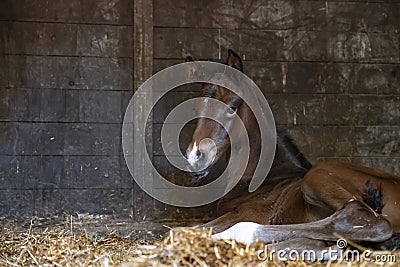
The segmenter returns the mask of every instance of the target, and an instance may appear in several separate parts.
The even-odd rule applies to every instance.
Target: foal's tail
[[[376,187],[374,185],[371,181],[367,181],[364,190],[362,194],[363,201],[368,205],[376,212],[380,214],[382,214],[382,210],[384,206],[382,190],[382,186],[381,185]]]
[[[362,196],[363,201],[373,209],[376,213],[382,214],[382,210],[384,206],[383,197],[382,186],[374,186],[372,182],[368,181],[364,189]],[[377,242],[362,242],[361,244],[368,247],[375,249],[400,250],[400,233],[394,233],[391,238],[385,241],[376,243]]]

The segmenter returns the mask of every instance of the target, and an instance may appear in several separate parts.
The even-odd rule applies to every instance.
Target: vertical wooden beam
[[[134,66],[134,89],[136,90],[138,86],[151,76],[153,71],[153,0],[134,0],[134,20]]]
[[[136,91],[141,84],[152,75],[153,69],[153,0],[134,0],[133,9],[133,22],[134,38],[133,42],[134,46],[133,69],[134,72],[133,79],[134,90]],[[150,158],[152,158],[152,115],[148,121],[142,111],[146,107],[152,103],[152,92],[148,91],[138,97],[134,103],[134,124],[146,125],[146,135],[145,133],[146,144],[142,144],[143,136],[142,132],[138,131],[138,127],[134,127],[133,139],[135,152],[134,161],[136,166],[140,166],[134,170],[135,174],[144,179],[152,179],[152,170],[145,165],[143,160],[145,153],[149,153]],[[133,200],[133,215],[134,220],[139,222],[151,219],[151,215],[154,208],[154,200],[145,193],[135,184]]]

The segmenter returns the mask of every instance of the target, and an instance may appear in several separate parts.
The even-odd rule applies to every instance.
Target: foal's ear
[[[227,62],[226,64],[241,71],[243,71],[243,64],[241,59],[239,55],[236,54],[233,50],[229,49],[228,51],[228,55]]]

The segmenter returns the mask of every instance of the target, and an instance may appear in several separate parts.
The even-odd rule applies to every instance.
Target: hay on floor
[[[116,234],[110,234],[98,237],[91,237],[86,234],[84,229],[78,233],[61,227],[50,227],[40,231],[30,228],[21,232],[14,231],[8,227],[0,229],[0,266],[121,266],[125,267],[136,266],[307,266],[311,265],[316,266],[398,266],[398,262],[381,262],[377,263],[361,261],[357,262],[338,261],[334,262],[312,263],[299,260],[283,262],[277,260],[267,261],[259,261],[257,251],[264,249],[264,244],[258,243],[248,246],[232,241],[212,240],[210,229],[194,228],[184,228],[169,232],[164,239],[143,245],[146,241],[132,241],[128,238],[124,238]],[[387,254],[395,255],[399,259],[400,252],[387,252]]]

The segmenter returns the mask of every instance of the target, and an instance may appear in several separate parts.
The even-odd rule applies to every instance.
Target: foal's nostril
[[[196,159],[200,159],[202,156],[203,155],[201,151],[200,153],[200,150],[197,150],[196,155]]]

